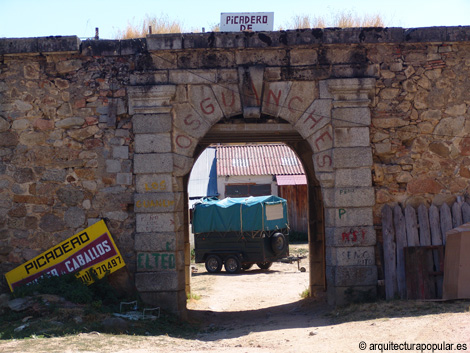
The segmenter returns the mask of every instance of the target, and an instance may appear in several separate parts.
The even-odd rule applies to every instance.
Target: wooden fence
[[[408,204],[404,210],[397,204],[393,209],[387,205],[382,208],[382,222],[384,257],[384,276],[386,299],[398,297],[402,299],[410,298],[417,299],[412,291],[423,292],[418,298],[442,298],[443,247],[446,242],[446,235],[447,231],[470,221],[470,205],[465,202],[457,201],[450,207],[445,203],[439,208],[434,205],[428,208],[421,204],[417,210]],[[423,294],[426,286],[433,287],[427,294]]]

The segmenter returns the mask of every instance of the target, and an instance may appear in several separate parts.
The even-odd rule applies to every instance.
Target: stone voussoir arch
[[[135,139],[134,170],[136,177],[135,211],[136,215],[136,231],[135,248],[137,255],[136,286],[145,301],[151,303],[164,302],[176,312],[184,312],[189,280],[189,243],[185,236],[185,229],[188,225],[183,177],[190,173],[196,148],[201,140],[218,121],[238,116],[253,120],[265,115],[281,118],[291,124],[312,149],[315,176],[319,183],[324,204],[324,232],[325,270],[320,281],[326,282],[329,302],[333,304],[345,303],[347,291],[359,294],[366,292],[375,295],[377,279],[374,247],[376,240],[372,217],[372,208],[375,202],[371,176],[372,153],[369,141],[370,106],[375,83],[375,79],[334,79],[319,81],[264,81],[264,67],[256,66],[238,68],[238,81],[223,84],[204,82],[176,82],[170,85],[140,86],[129,87],[129,111],[132,116]]]

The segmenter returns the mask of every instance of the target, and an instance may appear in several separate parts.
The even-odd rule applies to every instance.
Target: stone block
[[[327,247],[326,252],[326,266],[366,266],[375,265],[375,250],[373,246],[367,247]]]
[[[262,101],[262,113],[275,117],[278,117],[281,109],[285,104],[286,99],[290,90],[292,83],[291,81],[280,81],[276,82],[264,82],[264,95]]]
[[[375,284],[374,286],[334,287],[328,287],[327,293],[328,301],[328,305],[338,306],[342,306],[356,302],[359,303],[366,302],[377,299],[377,287]]]
[[[171,137],[171,133],[156,133],[152,134],[135,134],[135,153],[167,153],[172,151]]]
[[[136,38],[134,39],[120,40],[121,46],[121,55],[133,55],[145,52],[147,51],[147,42],[145,38]]]
[[[321,151],[331,150],[333,146],[333,133],[331,124],[328,124],[321,129],[317,131],[309,137],[307,139],[314,153],[323,152]]]
[[[151,153],[147,154],[134,154],[134,170],[135,174],[163,173],[173,172],[173,155],[170,153]]]
[[[111,173],[117,173],[121,172],[121,162],[117,160],[106,160],[106,172]]]
[[[371,187],[342,187],[340,188],[323,188],[322,191],[324,203],[325,207],[360,207],[375,206],[375,190]]]
[[[163,212],[165,213],[174,211],[183,208],[183,200],[182,193],[144,193],[142,194],[134,194],[134,211],[137,213],[159,213]]]
[[[129,80],[131,85],[155,85],[168,84],[169,75],[168,70],[163,70],[150,73],[143,73],[131,74]]]
[[[182,131],[191,136],[197,138],[202,138],[207,132],[210,128],[211,124],[203,114],[202,116],[200,111],[196,111],[189,103],[185,103],[181,104],[175,104],[173,112],[174,116],[173,121],[173,125]],[[209,102],[209,106],[212,104]],[[222,116],[220,114],[219,118]],[[212,109],[213,106],[210,107]]]
[[[372,186],[372,176],[370,168],[357,168],[353,169],[349,168],[347,169],[336,169],[335,172],[336,173],[335,178],[335,187],[363,187]]]
[[[129,157],[129,147],[127,146],[114,146],[112,152],[113,158],[118,159],[128,159]]]
[[[142,233],[165,232],[172,232],[177,231],[183,228],[183,224],[182,217],[177,211],[173,213],[140,213],[136,214],[136,231]]]
[[[313,159],[315,171],[318,175],[319,172],[332,172],[334,171],[333,166],[333,151],[332,149],[320,152],[314,154]],[[333,184],[334,182],[334,178],[332,179],[328,177],[328,180],[333,180]],[[331,187],[333,186],[332,184]]]
[[[148,35],[146,38],[147,46],[149,51],[165,50],[169,49],[174,50],[183,49],[183,35],[180,33],[171,34],[166,34]]]
[[[342,246],[340,247],[351,246],[372,246],[376,244],[376,233],[374,227],[370,226],[351,226],[349,227],[335,227],[329,228],[328,226],[325,230],[325,243],[327,247],[331,246],[335,247]]]
[[[374,264],[369,266],[334,266],[334,277],[333,286],[340,287],[355,286],[377,286],[377,268]]]
[[[81,47],[83,55],[92,56],[117,56],[121,55],[121,44],[119,40],[87,40],[82,42]]]
[[[159,307],[163,309],[167,312],[170,312],[177,315],[179,317],[184,318],[186,311],[186,305],[187,299],[186,294],[184,289],[179,291],[171,291],[149,292],[139,292],[140,297],[145,304],[150,307]]]
[[[222,111],[224,116],[228,118],[237,115],[242,114],[242,110],[239,89],[238,84],[228,84],[223,84],[212,85],[212,89]],[[225,72],[227,77],[223,80],[233,82],[234,80],[230,78],[233,74],[238,80],[238,75],[237,71],[233,70],[222,70],[222,72]]]
[[[137,272],[135,275],[135,282],[137,290],[140,292],[157,291],[155,292],[164,291],[175,291],[184,289],[184,271],[178,271],[174,270],[172,271],[165,271],[143,272]]]
[[[184,70],[171,70],[169,78],[170,83],[175,84],[209,84],[217,82],[217,70],[201,70],[197,69],[192,71]]]
[[[199,139],[195,138],[191,136],[186,133],[174,128],[172,136],[173,138],[172,145],[172,149],[176,154],[181,155],[188,157],[192,157],[194,155],[194,151],[198,144]]]
[[[156,86],[127,86],[129,103],[129,115],[142,114],[152,114],[169,113],[171,110],[171,105],[170,103],[173,99],[176,93],[176,85],[160,85]]]
[[[306,111],[308,107],[312,106],[313,102],[318,98],[318,90],[315,84],[311,82],[293,81],[284,105],[283,104],[278,115],[285,120],[290,122],[291,124],[295,124],[299,119]],[[325,103],[320,101],[317,104]]]
[[[335,179],[335,174],[331,172],[330,173],[326,172],[318,172],[318,170],[315,174],[317,179],[319,182],[322,188],[332,188],[334,187]]]
[[[184,236],[181,231],[181,233],[176,233],[172,232],[160,233],[157,232],[153,233],[136,233],[135,235],[134,250],[137,251],[156,252],[155,251],[182,251],[182,246],[178,244],[183,242],[178,242],[177,238],[181,238]]]
[[[373,163],[372,160],[372,152],[370,147],[351,147],[349,148],[336,148],[332,150],[332,163],[335,168],[352,168],[371,167]]]
[[[317,63],[318,59],[318,53],[316,49],[292,49],[290,53],[290,64],[293,66],[297,66],[314,65]]]
[[[335,127],[361,127],[370,126],[371,120],[370,109],[367,107],[351,107],[347,108],[336,108],[332,110],[332,125]]]
[[[176,252],[147,252],[137,252],[136,256],[137,262],[137,272],[172,271],[176,269],[184,269],[184,255],[182,251]]]
[[[0,38],[0,55],[16,54],[25,53],[36,53],[39,51],[38,46],[38,38]]]
[[[370,207],[355,208],[349,207],[351,208],[325,208],[325,227],[353,227],[366,226],[373,225],[373,219],[372,208]]]
[[[134,133],[138,134],[141,133],[162,133],[171,131],[172,123],[172,119],[170,113],[164,113],[162,114],[136,115],[134,115],[132,119],[133,129]]]
[[[211,86],[207,85],[188,85],[188,98],[190,103],[194,110],[198,113],[200,117],[209,122],[209,126],[213,124],[219,120],[223,115],[221,107],[212,90]],[[210,81],[205,83],[216,82],[214,81]],[[196,116],[192,116],[193,119],[197,118]],[[203,132],[207,131],[207,129]]]
[[[297,121],[294,126],[299,133],[306,139],[320,129],[327,125],[331,123],[331,100],[327,99],[318,99],[313,102],[301,116]]]
[[[117,173],[116,178],[116,184],[125,185],[132,185],[133,177],[132,173]]]
[[[178,191],[180,190],[175,190],[174,185],[175,181],[171,174],[142,174],[136,176],[136,188],[137,192],[141,193],[145,193],[152,192],[150,193],[163,192],[167,192]]]
[[[369,127],[345,127],[343,128],[334,128],[334,147],[362,147],[370,145]]]
[[[194,160],[193,158],[177,154],[173,154],[173,158],[174,162],[173,167],[173,172],[175,176],[184,176],[190,172],[194,164]]]

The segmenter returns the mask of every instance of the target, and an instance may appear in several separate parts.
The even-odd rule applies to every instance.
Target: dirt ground
[[[355,312],[353,307],[348,313],[311,300],[302,300],[300,294],[308,287],[308,272],[299,272],[296,264],[275,263],[271,269],[266,271],[255,268],[233,276],[223,273],[215,275],[208,274],[203,265],[197,265],[197,271],[192,276],[191,284],[193,294],[201,298],[188,302],[190,319],[206,324],[206,329],[193,340],[165,336],[149,337],[122,335],[84,334],[63,338],[10,341],[0,344],[0,352],[121,352],[132,353],[155,352],[177,352],[274,353],[386,351],[439,352],[470,351],[470,323],[469,302],[465,302],[466,312],[462,308],[462,303],[456,307],[446,303],[436,304],[447,306],[446,313],[424,315],[419,308],[429,304],[423,302],[372,304],[356,307],[367,313]],[[307,259],[300,264],[307,267]],[[361,318],[363,314],[370,319]]]

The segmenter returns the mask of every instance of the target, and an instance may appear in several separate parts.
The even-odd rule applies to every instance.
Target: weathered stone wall
[[[467,197],[470,177],[470,137],[470,117],[469,113],[470,95],[470,43],[443,43],[425,43],[406,46],[402,45],[380,46],[369,51],[369,58],[380,65],[379,75],[376,86],[376,103],[372,110],[371,142],[374,150],[374,161],[373,176],[376,192],[375,223],[380,225],[380,210],[382,205],[388,203],[413,204],[411,205],[452,203],[458,195]]]
[[[148,302],[166,302],[166,307],[180,313],[184,308],[189,261],[184,195],[185,177],[190,170],[198,143],[216,122],[233,118],[257,119],[261,113],[284,119],[310,145],[315,183],[320,189],[325,214],[309,224],[322,224],[323,230],[310,234],[316,259],[310,259],[316,285],[326,282],[331,303],[342,303],[349,287],[375,292],[377,277],[376,230],[380,228],[380,208],[385,203],[442,203],[467,192],[470,175],[468,107],[470,100],[467,79],[470,62],[470,29],[465,27],[404,30],[400,29],[336,29],[259,33],[218,33],[150,36],[142,40],[80,42],[76,37],[0,39],[0,271],[5,272],[101,218],[105,218],[139,290]]]

